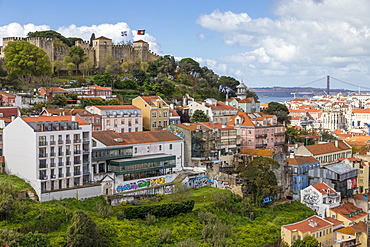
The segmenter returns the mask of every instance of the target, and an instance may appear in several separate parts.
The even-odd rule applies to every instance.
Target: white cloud
[[[135,41],[141,39],[149,43],[150,50],[155,53],[161,54],[160,47],[155,38],[147,33],[144,35],[137,35],[137,30],[131,30],[128,24],[123,22],[121,22],[114,24],[104,24],[88,26],[80,26],[72,25],[64,27],[60,27],[54,31],[61,33],[64,37],[79,37],[86,41],[90,39],[93,32],[96,37],[104,36],[112,39],[114,43],[120,43],[123,41],[127,41],[131,40]],[[0,39],[2,43],[2,37],[23,37],[27,36],[28,32],[41,31],[50,30],[50,27],[46,25],[41,25],[37,26],[33,24],[22,25],[18,23],[9,23],[11,24],[0,27]],[[121,34],[122,31],[127,31],[128,35],[127,37],[122,37]]]
[[[277,80],[286,76],[297,77],[307,75],[314,75],[327,72],[343,74],[344,70],[346,78],[350,78],[351,73],[360,73],[368,79],[370,78],[367,74],[369,62],[370,51],[369,47],[370,37],[370,0],[279,0],[273,10],[276,18],[259,18],[253,19],[246,13],[221,12],[217,10],[207,15],[200,15],[196,23],[211,31],[218,32],[226,45],[242,47],[246,51],[239,54],[220,57],[219,60],[238,71],[242,71],[242,75],[234,74],[241,79],[256,76],[257,80],[263,81],[263,76],[275,75]]]

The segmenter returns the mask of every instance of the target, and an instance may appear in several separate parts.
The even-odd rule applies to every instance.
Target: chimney
[[[335,140],[335,146],[338,147],[338,140]]]
[[[15,116],[13,114],[11,117],[11,122],[13,122],[15,118]]]
[[[74,115],[72,115],[72,121],[76,121],[76,116]]]

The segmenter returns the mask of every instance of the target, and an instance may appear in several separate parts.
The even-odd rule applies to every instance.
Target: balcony
[[[81,160],[74,160],[74,165],[78,165],[81,164]]]
[[[71,142],[71,140],[67,139],[66,142],[66,144],[70,144]]]
[[[81,150],[77,150],[73,152],[75,153],[73,154],[81,154]]]
[[[256,144],[256,148],[262,148],[267,146],[267,144]]]
[[[59,156],[63,156],[65,154],[63,152],[59,152],[58,155]]]
[[[81,171],[74,171],[74,176],[78,176],[81,175]]]
[[[76,139],[75,138],[74,143],[81,143],[81,139]]]
[[[57,178],[56,174],[52,174],[54,175],[51,175],[51,179],[56,179]]]
[[[275,133],[274,136],[284,136],[285,134],[285,132],[278,132],[280,133]]]
[[[50,141],[50,145],[55,145],[57,143],[54,141]]]
[[[84,149],[83,152],[84,156],[85,155],[90,153],[88,149]]]
[[[88,138],[83,138],[83,142],[84,144],[88,144],[90,141],[90,139]]]
[[[56,165],[55,161],[54,163],[53,161],[51,164],[50,162],[50,167],[55,167]]]
[[[286,143],[283,141],[279,141],[281,142],[275,142],[274,145],[276,146],[280,145],[284,145]]]
[[[58,144],[63,144],[63,140],[58,140]]]
[[[71,175],[70,171],[69,173],[68,171],[66,174],[66,177],[70,177]]]
[[[53,157],[57,154],[55,152],[51,152],[50,155],[50,157]]]
[[[66,155],[71,155],[71,151],[67,150],[66,153]]]
[[[84,159],[83,162],[83,164],[89,164],[89,160],[88,159]]]
[[[267,134],[257,134],[256,133],[255,138],[266,138],[267,136]]]
[[[61,178],[65,177],[64,176],[64,174],[63,173],[59,173],[58,177]]]
[[[39,146],[47,146],[48,144],[48,142],[46,141],[40,141],[39,144]]]
[[[66,163],[66,166],[70,166],[71,164],[70,160],[69,162],[68,160]]]
[[[39,158],[46,158],[47,157],[47,153],[39,153]]]
[[[49,177],[45,175],[45,176],[42,175],[38,177],[40,178],[38,179],[43,180],[47,180],[48,178]]]
[[[39,169],[43,169],[48,168],[48,165],[45,163],[40,163],[39,165]]]
[[[65,164],[62,162],[58,162],[59,167],[60,166],[63,166]]]

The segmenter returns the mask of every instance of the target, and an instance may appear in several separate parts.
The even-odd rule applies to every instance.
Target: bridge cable
[[[316,82],[326,78],[327,77],[322,77],[322,78],[306,83],[302,84],[296,87],[302,87]]]
[[[333,77],[329,77],[331,78],[338,81],[348,85],[350,85],[358,88],[358,87],[366,89],[370,89],[370,88],[358,85],[356,85],[352,83],[347,82],[337,79]]]

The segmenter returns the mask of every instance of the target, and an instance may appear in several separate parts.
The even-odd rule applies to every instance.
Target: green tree
[[[57,73],[58,75],[59,78],[60,69],[61,71],[64,65],[63,62],[59,60],[55,60],[53,63],[53,67],[54,73]]]
[[[144,81],[146,78],[146,74],[143,70],[139,69],[134,69],[132,73],[134,77],[135,78],[136,78],[138,85],[142,86],[144,82]]]
[[[191,121],[192,123],[203,122],[209,122],[209,117],[201,110],[195,110],[192,116],[191,117]]]
[[[317,239],[311,236],[306,236],[308,237],[303,238],[303,240],[297,240],[290,246],[293,247],[319,247],[320,245]]]
[[[199,63],[194,60],[190,58],[185,58],[181,60],[180,59],[179,65],[180,69],[186,73],[189,74],[193,75],[194,77],[198,77],[202,71],[202,70],[199,65]]]
[[[242,167],[240,167],[240,176],[246,179],[247,183],[244,189],[245,194],[250,195],[252,198],[254,203],[258,205],[262,202],[262,199],[268,196],[274,196],[280,189],[277,184],[277,180],[273,170],[279,168],[280,166],[278,162],[270,158],[264,157],[258,157],[247,163]]]
[[[22,40],[23,41],[17,41],[9,42],[5,49],[5,57],[6,67],[8,71],[8,75],[9,79],[13,79],[28,75],[35,76],[51,75],[52,71],[52,67],[48,56],[45,51],[32,44],[31,44],[26,41]]]
[[[76,40],[83,40],[80,38],[67,38],[55,31],[51,30],[46,30],[48,31],[43,31],[29,32],[27,36],[28,37],[30,38],[35,37],[54,38],[55,40],[59,40],[63,42],[66,45],[71,47],[72,46],[73,46]]]
[[[92,79],[93,83],[95,83],[97,85],[105,87],[105,86],[109,86],[111,82],[111,76],[107,74],[103,74],[105,75],[95,75]]]
[[[99,246],[100,241],[98,232],[98,228],[95,222],[87,215],[83,211],[79,210],[74,213],[72,218],[71,225],[68,230],[67,239],[67,247],[88,247]]]
[[[221,76],[219,82],[219,84],[223,86],[224,87],[228,87],[235,91],[237,86],[241,83],[240,82],[234,78],[229,76]]]
[[[29,232],[23,235],[18,238],[17,243],[19,246],[26,247],[45,247],[50,246],[49,240],[44,236],[46,235],[37,232],[33,233],[34,232]]]
[[[275,115],[277,117],[277,121],[281,123],[284,123],[288,124],[290,123],[289,118],[289,111],[287,107],[283,104],[276,102],[270,102],[268,105],[268,106],[265,111],[266,115],[267,114]]]
[[[17,240],[21,235],[21,234],[11,229],[0,229],[0,246],[6,246],[4,245],[12,246],[16,244]]]
[[[92,62],[89,60],[87,60],[81,64],[80,65],[80,69],[83,74],[83,78],[86,75],[90,75],[91,70],[92,72],[93,67],[94,67]]]
[[[63,107],[67,105],[67,99],[65,95],[63,94],[58,94],[54,96],[53,99],[52,104],[60,107]]]
[[[86,56],[82,47],[78,46],[74,46],[70,48],[69,55],[71,58],[73,63],[75,64],[76,68],[76,75],[79,68],[79,65],[83,63],[85,60],[85,56]]]
[[[106,74],[110,75],[111,81],[111,86],[113,89],[113,81],[117,79],[118,75],[122,73],[122,68],[118,62],[113,62],[113,63],[106,66],[105,71]]]

